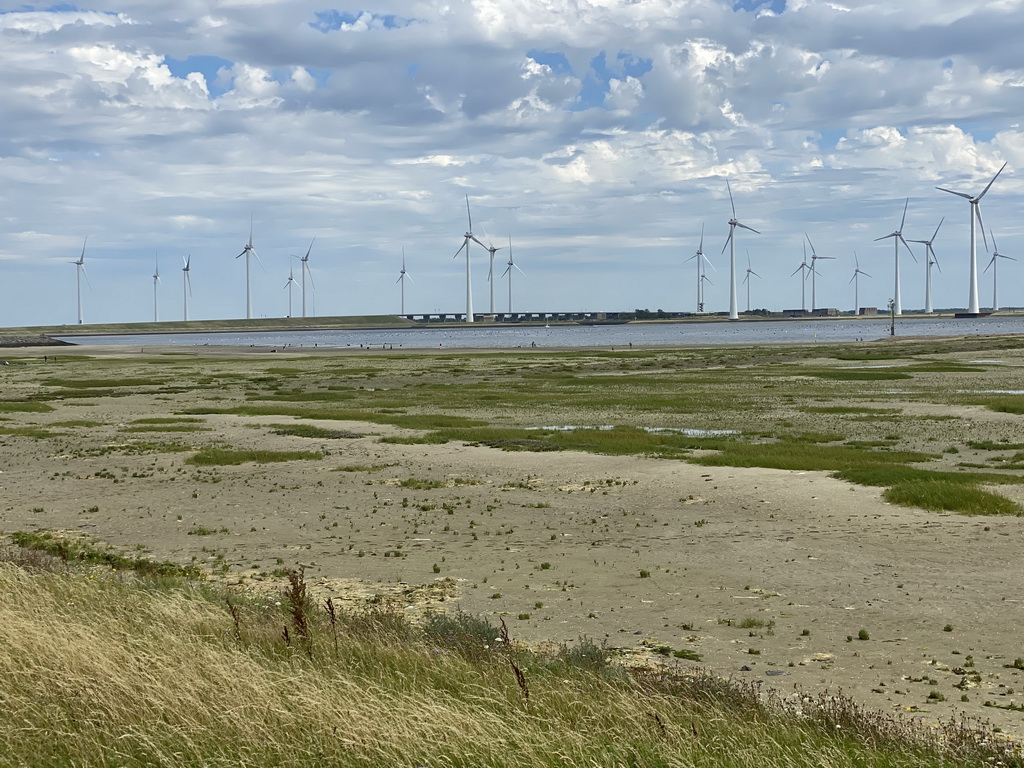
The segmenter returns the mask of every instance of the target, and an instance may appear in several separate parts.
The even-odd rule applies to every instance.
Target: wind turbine
[[[486,248],[482,242],[473,235],[472,230],[472,223],[468,197],[468,193],[466,196],[467,214],[469,225],[468,229],[464,235],[464,242],[453,257],[456,258],[465,248],[466,256],[466,322],[474,322],[472,296],[470,249],[469,245],[471,241],[475,242],[482,247]]]
[[[160,281],[159,268],[158,255],[155,255],[155,271],[153,276],[154,306],[154,322],[158,322],[158,306],[157,285]]]
[[[502,277],[507,275],[509,281],[508,286],[509,290],[508,307],[509,314],[512,314],[513,309],[512,294],[512,273],[513,269],[517,270],[522,274],[526,275],[514,262],[512,252],[512,245],[511,236],[509,236],[509,244],[508,248],[509,252],[509,259],[507,263],[507,268]]]
[[[292,288],[296,282],[294,278],[292,265],[290,262],[289,276],[284,287],[288,292],[288,315],[289,319],[293,315],[292,308]]]
[[[806,284],[807,272],[813,269],[811,265],[807,263],[806,246],[806,242],[803,245],[803,259],[801,263],[793,273],[791,273],[791,277],[801,272],[801,311],[806,311]]]
[[[804,234],[811,249],[812,255],[810,268],[812,284],[812,312],[816,311],[816,275],[818,274],[815,262],[818,260],[834,260],[836,257],[818,256],[815,248],[807,233]]]
[[[736,213],[730,185],[727,178],[727,189],[729,194],[732,211],[732,218],[728,221],[730,229],[727,241],[722,250],[723,254],[727,246],[730,251],[730,304],[729,319],[738,319],[736,270],[735,255],[735,228],[740,227],[749,230],[755,233],[760,234],[757,230],[739,222],[736,218]]]
[[[400,284],[401,296],[401,314],[405,315],[404,302],[404,282],[407,277],[411,282],[412,280],[406,269],[406,265],[404,247],[402,248],[402,265],[399,278],[396,282]]]
[[[986,273],[990,266],[993,272],[993,298],[992,307],[993,311],[998,311],[999,307],[997,299],[997,266],[999,258],[1017,261],[1014,257],[1004,255],[999,253],[994,234],[990,229],[989,233],[992,237],[993,241],[993,251],[992,258],[985,269]]]
[[[246,319],[252,319],[252,299],[250,277],[250,264],[249,255],[255,256],[260,264],[258,255],[253,246],[253,218],[251,213],[250,230],[249,239],[242,252],[235,259],[245,256],[246,282]]]
[[[703,286],[704,282],[711,282],[707,277],[705,271],[705,264],[711,264],[713,269],[714,266],[703,252],[704,226],[702,222],[700,242],[699,246],[695,254],[686,260],[687,262],[691,260],[696,260],[696,303],[697,313],[704,312],[704,290]]]
[[[916,262],[916,258],[902,234],[902,230],[905,220],[909,199],[907,198],[900,227],[888,235],[874,239],[877,241],[893,238],[894,242],[895,259],[894,264],[895,283],[894,292],[894,311],[895,315],[902,315],[900,284],[899,243],[902,242]]]
[[[747,266],[745,277],[743,281],[746,285],[747,300],[746,303],[746,311],[750,312],[750,278],[752,275],[762,279],[761,276],[752,269],[749,251],[747,249],[746,256],[747,254],[748,268]]]
[[[485,237],[487,237],[488,245],[484,247],[489,253],[489,269],[487,278],[490,290],[490,297],[489,314],[495,315],[494,290],[493,269],[494,263],[494,258],[497,251],[504,247],[495,247],[485,231]]]
[[[859,276],[863,275],[870,278],[872,276],[859,268],[859,260],[855,251],[854,252],[855,258],[855,270],[851,278],[850,282],[854,283],[855,287],[855,303],[854,312],[856,315],[859,311]]]
[[[85,274],[84,259],[87,241],[87,235],[83,243],[83,248],[80,256],[77,260],[69,262],[76,265],[77,318],[77,324],[83,324],[83,313],[81,289],[81,278]],[[88,282],[87,274],[86,281]]]
[[[926,282],[925,305],[924,311],[929,314],[933,313],[932,294],[932,282],[931,269],[933,264],[941,270],[933,249],[933,242],[944,220],[944,216],[940,221],[932,237],[927,240],[910,240],[910,242],[922,243],[926,245]]]
[[[302,317],[306,317],[306,292],[305,283],[307,272],[309,275],[311,286],[315,290],[310,269],[308,265],[312,246],[315,241],[315,235],[304,257],[300,257],[301,267],[300,265],[302,298]]]
[[[182,269],[183,275],[183,317],[184,321],[189,321],[188,299],[191,294],[190,277],[190,253],[184,260],[184,265]]]
[[[976,196],[944,188],[937,187],[938,190],[947,192],[967,199],[971,205],[970,214],[970,232],[969,295],[968,314],[979,314],[976,238],[975,219],[981,226],[983,238],[985,240],[985,233],[980,208],[980,201],[991,187],[994,182],[1005,168],[1007,164],[1005,161],[1003,165],[982,192]],[[985,242],[987,249],[987,240]]]

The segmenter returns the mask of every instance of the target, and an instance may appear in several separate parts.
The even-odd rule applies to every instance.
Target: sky
[[[695,253],[702,239],[709,262],[705,310],[729,309],[729,180],[739,221],[759,231],[736,230],[738,278],[750,267],[750,306],[774,311],[811,305],[811,283],[797,274],[808,235],[817,255],[816,306],[852,309],[855,267],[860,266],[858,305],[883,307],[894,294],[894,241],[874,241],[898,229],[908,197],[904,237],[935,240],[934,306],[968,306],[969,204],[936,186],[977,194],[1007,164],[980,207],[1002,253],[1022,260],[999,260],[999,305],[1024,305],[1024,58],[1024,0],[571,0],[388,0],[340,5],[337,0],[113,0],[88,5],[0,3],[0,327],[76,323],[76,261],[87,237],[82,298],[85,323],[134,322],[154,319],[154,271],[158,319],[182,319],[184,258],[190,257],[191,319],[246,317],[245,258],[237,258],[253,230],[252,297],[254,318],[288,316],[288,270],[300,279],[300,257],[310,248],[307,315],[398,314],[404,249],[406,313],[465,311],[465,260],[460,253],[470,202],[474,235],[497,248],[493,281],[488,281],[488,252],[473,243],[471,257],[474,310],[481,312],[508,310],[508,239],[515,263],[512,306],[515,311],[695,310]],[[918,260],[900,254],[903,309],[924,307],[924,246],[912,244]],[[980,275],[981,307],[992,306],[991,270]],[[292,290],[292,315],[302,314],[300,290]],[[739,310],[747,306],[746,285],[739,284]],[[980,269],[992,258],[979,241]]]

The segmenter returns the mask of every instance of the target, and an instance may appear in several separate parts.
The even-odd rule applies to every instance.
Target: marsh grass
[[[53,411],[54,407],[45,402],[29,401],[4,400],[0,402],[0,413],[48,413]]]
[[[121,571],[130,571],[143,576],[156,577],[175,577],[187,579],[203,579],[203,572],[195,566],[181,566],[169,561],[157,562],[147,558],[125,556],[115,551],[102,549],[92,538],[81,536],[60,536],[48,531],[25,532],[17,531],[9,535],[10,542],[23,550],[41,552],[56,558],[65,564],[98,565]]]
[[[0,687],[5,715],[0,721],[0,742],[5,760],[17,765],[142,765],[415,766],[437,765],[524,768],[583,766],[779,768],[876,766],[940,768],[1020,765],[1019,754],[989,733],[951,724],[933,730],[893,716],[864,711],[842,697],[805,698],[795,707],[758,694],[756,688],[700,674],[675,674],[669,666],[656,671],[609,674],[607,650],[586,640],[551,655],[530,651],[484,620],[457,614],[429,616],[421,629],[407,622],[399,609],[377,604],[347,611],[316,609],[300,594],[305,630],[318,647],[338,651],[311,653],[283,638],[282,625],[295,627],[294,606],[178,585],[171,587],[90,573],[34,573],[0,562]]]
[[[0,435],[4,435],[22,437],[27,437],[35,439],[43,439],[61,436],[64,433],[52,431],[41,426],[26,426],[16,427],[0,425]]]
[[[759,467],[790,470],[823,471],[849,470],[854,468],[927,461],[936,458],[936,455],[907,451],[878,451],[842,445],[815,444],[789,440],[782,440],[777,442],[756,444],[737,442],[728,443],[720,449],[720,453],[688,458],[690,462],[707,466],[726,466]]]
[[[134,419],[131,423],[133,425],[165,425],[188,424],[202,424],[206,422],[202,419],[183,416],[172,416],[170,417],[150,417]]]
[[[272,433],[280,435],[324,439],[357,439],[366,435],[348,430],[332,429],[306,424],[271,424],[270,428]]]
[[[246,463],[269,463],[302,460],[319,460],[323,458],[322,454],[317,452],[289,451],[241,450],[213,447],[206,447],[187,459],[185,463],[201,466],[216,466],[239,465]]]
[[[73,390],[80,389],[99,389],[103,390],[117,388],[147,386],[160,386],[167,383],[165,379],[145,378],[112,378],[108,379],[66,378],[51,377],[40,381],[44,385]]]
[[[143,425],[129,426],[118,430],[123,433],[152,433],[156,432],[171,433],[210,432],[211,428],[192,424],[141,424]]]
[[[884,491],[883,496],[886,500],[896,504],[940,511],[952,511],[967,515],[1024,515],[1024,509],[1017,503],[1003,496],[981,489],[975,485],[952,482],[942,479],[913,481],[895,484]]]

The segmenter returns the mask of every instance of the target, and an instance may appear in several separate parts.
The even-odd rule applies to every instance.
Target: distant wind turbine
[[[466,198],[467,214],[469,227],[464,235],[464,242],[453,257],[456,258],[465,248],[466,258],[466,322],[474,322],[472,294],[470,250],[470,241],[475,242],[482,247],[486,248],[482,242],[473,235],[472,230],[472,223],[468,197],[467,193]]]
[[[184,321],[189,321],[189,306],[188,299],[191,294],[190,277],[190,253],[184,260],[184,265],[182,269],[183,275],[183,317]]]
[[[488,243],[485,247],[489,254],[489,267],[487,279],[490,291],[490,297],[489,314],[495,315],[494,288],[494,258],[497,251],[503,249],[505,246],[495,247],[490,238],[484,233]]]
[[[937,190],[944,191],[959,196],[968,200],[970,204],[970,249],[969,272],[969,291],[968,314],[979,314],[976,236],[975,221],[981,226],[982,234],[984,240],[985,234],[980,208],[980,201],[991,187],[994,182],[1005,168],[1007,164],[1005,161],[1003,165],[989,183],[979,195],[975,196],[937,186]],[[985,242],[987,249],[987,240]]]
[[[902,229],[905,222],[906,214],[909,203],[909,198],[907,198],[900,227],[888,235],[874,239],[878,241],[891,238],[894,240],[894,252],[895,256],[894,267],[895,282],[894,293],[894,311],[895,315],[902,315],[900,279],[899,250],[899,244],[902,242],[916,262],[916,258],[902,233]]]
[[[284,287],[288,292],[288,318],[292,317],[293,313],[292,309],[293,305],[292,300],[292,289],[296,282],[293,273],[293,267],[291,263],[289,265],[289,275]]]
[[[803,259],[799,266],[791,273],[791,277],[801,272],[801,310],[806,312],[806,281],[808,272],[812,270],[812,266],[807,262],[806,243],[803,243]]]
[[[815,248],[807,233],[804,233],[812,252],[810,269],[812,285],[812,313],[817,309],[816,302],[816,276],[818,273],[816,266],[816,260],[832,260],[836,257],[818,256]]]
[[[854,312],[856,315],[859,311],[859,276],[863,275],[870,278],[872,276],[859,268],[859,260],[855,251],[854,252],[855,258],[855,270],[850,280],[855,286],[855,301]]]
[[[302,317],[306,317],[306,276],[309,275],[311,288],[313,283],[311,272],[308,264],[312,246],[315,241],[315,236],[311,242],[306,254],[300,258],[301,265],[300,269],[301,279],[302,303]]]
[[[745,276],[743,281],[746,285],[746,311],[750,312],[750,277],[755,276],[762,280],[761,276],[752,269],[749,251],[748,249],[746,253],[747,257],[748,265]]]
[[[80,257],[77,260],[68,262],[76,265],[77,318],[77,324],[83,324],[83,310],[81,288],[81,280],[84,275],[88,284],[88,278],[85,271],[84,262],[85,251],[88,237],[86,235]]]
[[[263,267],[253,246],[253,216],[251,215],[249,239],[242,252],[235,259],[245,256],[246,290],[246,319],[252,319],[252,300],[250,276],[250,255],[255,256],[258,262]]]
[[[508,311],[511,315],[513,311],[512,288],[512,274],[513,270],[517,270],[522,274],[526,275],[514,262],[513,257],[511,236],[509,236],[508,257],[507,267],[502,277],[508,276]]]
[[[727,246],[730,251],[730,305],[729,318],[734,320],[739,318],[738,311],[737,288],[735,254],[735,230],[737,226],[759,234],[757,230],[742,223],[737,220],[734,202],[731,192],[731,186],[727,178],[727,185],[732,211],[732,218],[728,221],[730,229],[727,241],[722,250],[723,254]]]
[[[696,311],[699,313],[704,311],[704,282],[712,282],[707,278],[705,270],[706,265],[714,266],[703,252],[704,229],[704,225],[702,224],[699,247],[693,256],[689,257],[686,261],[696,260]]]
[[[155,271],[153,276],[154,308],[154,322],[158,322],[158,298],[157,285],[160,280],[158,255],[155,255]]]
[[[997,281],[997,271],[998,259],[1017,260],[1016,258],[999,253],[994,234],[990,229],[989,233],[993,240],[993,249],[992,258],[985,269],[986,273],[991,266],[993,273],[993,298],[992,307],[993,311],[998,311],[999,307],[998,301],[997,290],[998,286]]]
[[[402,248],[402,264],[399,277],[396,282],[400,284],[401,298],[401,315],[405,315],[404,302],[404,284],[406,279],[413,281],[406,269],[406,263],[404,247]]]
[[[926,245],[926,252],[925,257],[926,271],[925,313],[929,314],[933,313],[932,292],[932,280],[931,269],[933,265],[937,267],[941,270],[933,248],[933,242],[944,220],[944,216],[940,221],[935,231],[930,239],[926,240],[911,240],[908,242],[914,242]]]

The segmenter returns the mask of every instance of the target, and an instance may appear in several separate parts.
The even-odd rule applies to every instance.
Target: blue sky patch
[[[369,15],[371,19],[370,25],[374,26],[378,24],[386,29],[398,29],[408,26],[413,20],[401,17],[394,14],[379,14],[362,11],[356,13],[333,10],[315,12],[316,21],[309,22],[309,26],[325,34],[342,29],[344,26],[354,24],[365,15]]]
[[[640,78],[654,67],[652,59],[641,58],[627,51],[619,51],[613,62],[609,63],[606,52],[602,51],[590,60],[591,71],[583,78],[583,84],[573,109],[580,110],[601,106],[608,92],[611,79],[624,79],[628,77]]]
[[[195,72],[201,73],[205,78],[211,97],[215,98],[225,93],[227,89],[217,85],[217,72],[223,68],[230,68],[233,64],[228,60],[215,56],[196,55],[198,56],[190,56],[183,60],[175,59],[171,57],[165,57],[164,62],[174,77],[185,79],[190,73]]]
[[[786,8],[786,0],[734,0],[733,7],[734,11],[757,11],[763,8],[766,8],[777,14],[782,14]]]
[[[539,64],[547,66],[556,74],[572,74],[572,68],[567,57],[562,53],[532,49],[527,52],[527,56]]]

